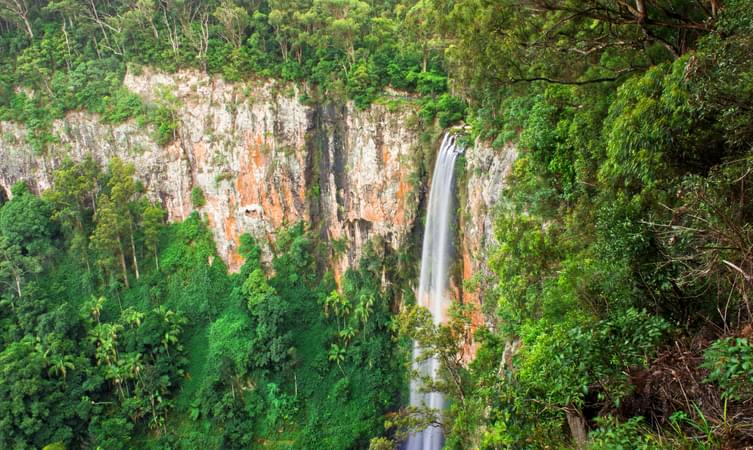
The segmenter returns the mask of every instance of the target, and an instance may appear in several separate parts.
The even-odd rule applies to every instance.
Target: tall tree
[[[262,369],[273,370],[281,368],[281,364],[285,361],[291,342],[290,332],[285,330],[283,326],[286,313],[288,309],[286,304],[278,295],[275,289],[269,285],[261,267],[256,267],[249,275],[242,285],[242,292],[245,296],[255,332],[251,338],[251,364],[256,369]]]
[[[346,74],[355,63],[356,57],[356,41],[365,27],[370,10],[369,4],[359,0],[314,0],[313,9],[316,13],[325,39],[322,44],[340,49],[345,53],[347,64],[344,68]]]
[[[98,261],[99,265],[104,269],[108,271],[114,271],[117,264],[119,262],[124,284],[126,288],[130,288],[124,250],[121,237],[123,233],[123,222],[119,212],[107,194],[100,195],[99,206],[95,218],[96,224],[95,229],[90,239],[92,247],[97,251],[99,256]]]
[[[64,160],[60,168],[53,173],[53,184],[54,188],[45,192],[44,197],[53,207],[52,219],[58,221],[71,240],[71,248],[85,263],[89,271],[90,269],[87,229],[94,206],[94,199],[98,186],[99,169],[95,162],[88,156],[83,162],[75,163],[69,159]]]
[[[225,0],[215,9],[213,16],[222,24],[222,29],[221,33],[225,40],[237,48],[241,47],[246,36],[246,31],[249,25],[250,17],[246,9],[238,5],[232,0]]]
[[[34,33],[30,21],[30,7],[34,3],[26,0],[0,0],[0,17],[13,22],[22,24],[26,33],[30,39],[34,39]]]
[[[30,275],[41,272],[43,264],[53,250],[52,240],[53,228],[50,219],[50,209],[47,203],[31,193],[25,183],[21,182],[12,187],[13,198],[0,209],[0,277],[10,281],[17,295],[21,297],[24,280]]]
[[[430,0],[420,0],[408,8],[404,18],[404,29],[409,33],[414,45],[419,45],[421,49],[422,59],[422,63],[421,68],[423,72],[427,71],[431,52],[441,48],[439,37],[434,28],[434,24],[439,22],[439,19],[434,15],[438,12],[431,6]],[[409,4],[414,2],[408,2]]]
[[[144,209],[142,222],[144,237],[144,243],[148,250],[154,254],[156,268],[159,270],[158,243],[160,231],[164,223],[165,212],[162,208],[155,204],[150,204]]]
[[[137,281],[140,277],[138,261],[134,237],[135,229],[135,220],[132,203],[135,199],[136,195],[136,184],[134,178],[135,169],[133,164],[129,164],[116,157],[111,160],[109,166],[109,176],[108,185],[110,189],[110,198],[114,207],[117,212],[120,223],[119,229],[123,230],[130,244],[131,254]]]

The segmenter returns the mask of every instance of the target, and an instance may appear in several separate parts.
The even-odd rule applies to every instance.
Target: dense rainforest
[[[23,123],[32,155],[43,156],[55,139],[51,123],[70,111],[89,110],[106,122],[133,120],[153,130],[156,142],[169,144],[178,125],[169,92],[152,104],[123,88],[124,73],[148,66],[169,72],[192,67],[231,80],[273,78],[300,85],[305,102],[351,102],[366,109],[390,89],[406,93],[426,128],[465,124],[466,142],[483,141],[498,149],[514,144],[519,153],[496,210],[489,274],[477,274],[463,289],[484,291],[483,324],[475,329],[476,355],[470,363],[459,357],[474,305],[456,305],[449,323],[437,326],[413,298],[418,254],[412,246],[396,254],[374,240],[359,263],[337,280],[327,262],[342,243],[323,242],[314,224],[298,223],[278,231],[272,261],[264,262],[259,244],[247,234],[242,240],[243,267],[231,274],[218,254],[200,209],[205,199],[200,189],[192,191],[193,214],[180,223],[167,223],[163,206],[148,197],[132,165],[115,157],[103,168],[90,159],[64,161],[54,172],[53,187],[40,193],[19,181],[0,204],[0,448],[259,448],[394,449],[411,432],[430,424],[444,428],[447,448],[732,449],[753,445],[753,227],[753,6],[748,0],[212,0],[0,0],[0,120]],[[406,406],[412,339],[441,363],[441,378],[428,386],[446,393],[450,406],[441,414]]]

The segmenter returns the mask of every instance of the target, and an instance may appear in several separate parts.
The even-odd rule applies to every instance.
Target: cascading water
[[[423,243],[420,275],[417,299],[420,305],[429,309],[435,325],[443,323],[450,304],[449,285],[449,278],[448,274],[452,249],[451,222],[453,210],[454,168],[456,158],[462,151],[456,144],[456,137],[446,134],[443,139],[433,173]],[[430,426],[424,430],[410,435],[406,444],[406,450],[440,450],[444,442],[444,436],[440,427]],[[438,392],[422,392],[420,380],[413,379],[410,388],[410,404],[419,407],[424,406],[440,411],[444,408],[444,396]],[[435,357],[421,362],[417,361],[421,349],[414,343],[413,358],[413,368],[423,377],[436,378],[439,364]]]

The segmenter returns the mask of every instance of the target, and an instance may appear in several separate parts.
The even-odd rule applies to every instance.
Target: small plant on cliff
[[[201,208],[206,204],[206,200],[202,189],[197,186],[192,189],[191,193],[191,197],[192,205],[197,209]]]
[[[160,145],[166,145],[175,139],[179,121],[176,109],[178,105],[178,100],[172,91],[167,87],[159,87],[156,93],[156,104],[148,110],[148,112],[143,116],[142,120],[155,126],[154,140]]]

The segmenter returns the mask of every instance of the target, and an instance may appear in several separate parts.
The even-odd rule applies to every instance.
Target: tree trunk
[[[576,449],[581,450],[585,450],[587,445],[587,431],[586,422],[581,413],[577,408],[572,406],[565,409],[567,420]]]
[[[16,274],[14,274],[14,276],[17,292],[19,298],[21,298],[22,293],[21,292],[20,279],[20,275]]]
[[[128,277],[126,264],[124,252],[119,238],[118,239],[119,258],[123,274],[124,282],[126,288],[129,289],[130,287]]]
[[[6,3],[6,9],[13,12],[20,18],[24,25],[25,31],[32,40],[34,37],[33,31],[28,19],[28,15],[29,11],[25,3],[19,0],[13,0],[12,4]]]
[[[720,9],[720,4],[719,0],[711,0],[712,16],[715,17],[716,17]]]
[[[647,18],[647,13],[646,9],[645,0],[636,0],[635,3],[638,23],[644,24]]]
[[[22,18],[26,28],[26,31],[30,38],[33,39],[34,37],[34,35],[30,24],[27,17],[24,15],[23,14]]]
[[[159,33],[156,27],[152,18],[149,18],[149,23],[153,33],[155,40],[158,40],[159,38]]]
[[[160,1],[160,5],[162,6],[164,20],[167,28],[168,36],[174,54],[177,55],[179,51],[179,41],[177,25],[171,26],[170,21],[168,17],[166,8],[165,8]]]
[[[130,234],[129,234],[133,260],[136,278],[138,280],[140,279],[140,275],[139,270],[137,258],[135,246],[133,235],[133,227],[132,223],[129,222],[129,224]]]
[[[71,61],[72,55],[71,46],[69,41],[69,37],[66,28],[66,21],[63,17],[62,25],[61,29],[65,39],[67,56],[66,59],[66,65],[69,71],[71,70]]]

